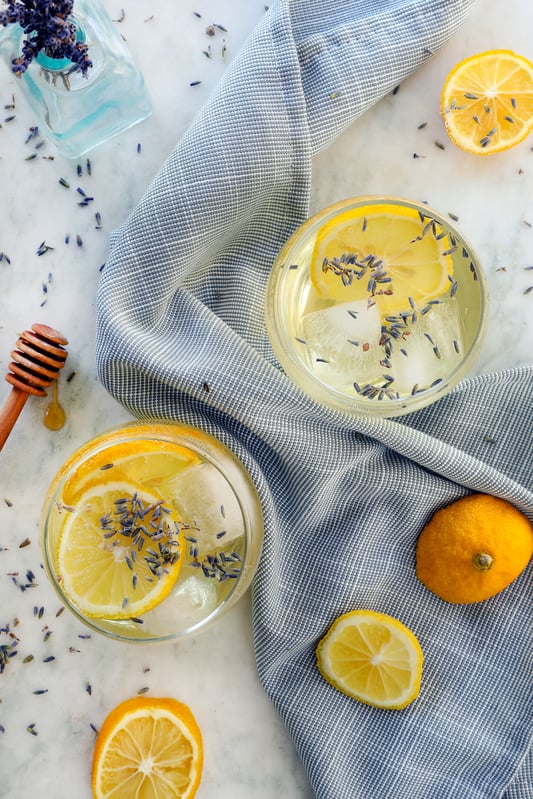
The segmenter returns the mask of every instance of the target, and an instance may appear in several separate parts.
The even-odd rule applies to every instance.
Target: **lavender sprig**
[[[74,0],[3,0],[6,9],[0,12],[0,25],[5,26],[14,23],[19,24],[26,36],[22,44],[22,54],[12,60],[12,70],[18,76],[23,74],[33,60],[42,50],[49,58],[68,59],[85,77],[92,64],[88,54],[88,44],[76,40],[77,26],[72,20]]]

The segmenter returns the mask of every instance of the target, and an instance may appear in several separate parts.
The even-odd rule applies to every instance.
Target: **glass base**
[[[131,54],[98,0],[76,0],[74,19],[83,33],[93,65],[85,77],[68,62],[41,56],[34,60],[20,79],[26,98],[36,117],[36,121],[42,133],[53,142],[61,154],[69,158],[77,158],[112,137],[122,132],[148,117],[152,111],[142,75],[135,64]],[[11,69],[12,59],[18,56],[24,36],[22,29],[14,24],[0,30],[0,53]]]

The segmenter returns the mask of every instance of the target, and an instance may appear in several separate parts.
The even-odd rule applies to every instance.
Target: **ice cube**
[[[459,364],[463,356],[464,338],[457,299],[448,297],[431,306],[429,311],[423,315],[418,314],[416,323],[408,325],[408,331],[402,338],[394,340],[393,351],[389,359],[391,366],[389,371],[394,380],[390,385],[390,389],[405,394],[410,394],[416,385],[420,389],[427,388],[438,379],[444,380]]]
[[[177,507],[183,512],[184,522],[197,528],[190,533],[201,542],[203,548],[217,546],[221,549],[226,547],[227,543],[244,534],[244,521],[239,503],[230,485],[222,473],[210,463],[202,463],[181,472],[173,481],[172,492]]]
[[[366,300],[333,305],[325,309],[311,312],[303,316],[301,337],[305,342],[305,351],[308,364],[312,371],[328,383],[334,383],[353,387],[354,382],[361,384],[373,381],[379,373],[379,360],[383,358],[383,350],[379,343],[381,334],[381,318],[378,309],[374,304],[369,307]]]
[[[179,620],[180,626],[185,629],[201,622],[215,611],[219,600],[217,580],[200,579],[195,576],[184,576],[188,571],[186,563],[182,568],[176,587],[166,601],[158,603],[154,608],[143,615],[144,624],[150,629],[150,633],[164,635],[175,628],[177,618]]]

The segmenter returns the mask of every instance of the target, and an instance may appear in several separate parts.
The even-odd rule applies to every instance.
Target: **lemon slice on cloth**
[[[319,643],[316,652],[318,668],[324,679],[340,691],[366,704],[385,709],[402,709],[419,695],[423,661],[423,654],[418,640],[408,628],[395,618],[369,610],[354,610],[339,617]]]
[[[311,282],[319,298],[341,302],[370,300],[378,306],[382,316],[411,310],[414,304],[421,305],[444,294],[450,287],[448,276],[453,274],[453,263],[448,251],[450,244],[447,235],[430,215],[426,217],[415,209],[385,203],[350,209],[340,213],[322,226],[317,234],[310,265]]]

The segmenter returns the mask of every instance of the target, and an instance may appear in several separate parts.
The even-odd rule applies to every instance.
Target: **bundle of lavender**
[[[21,54],[12,60],[12,70],[18,76],[22,75],[40,52],[44,52],[48,57],[58,59],[69,59],[85,77],[92,64],[88,52],[88,44],[77,39],[77,27],[72,18],[74,0],[0,0],[5,5],[5,9],[0,11],[0,25],[18,24],[23,30],[26,36],[23,42]]]

